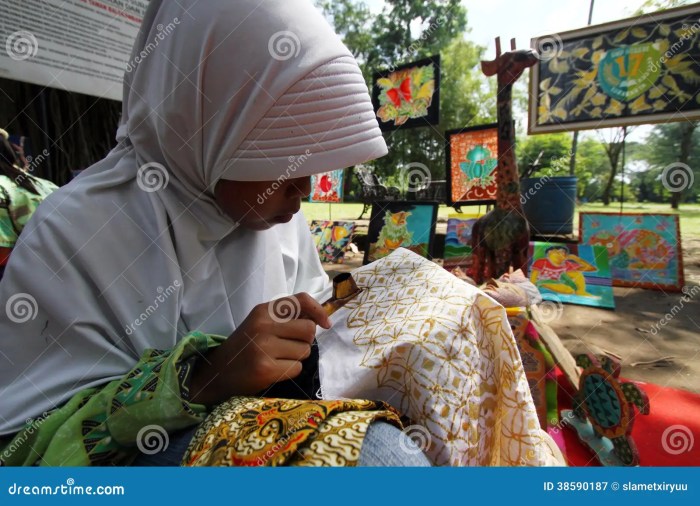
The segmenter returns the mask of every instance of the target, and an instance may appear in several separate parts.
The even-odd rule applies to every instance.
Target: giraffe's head
[[[511,51],[501,54],[500,42],[500,38],[496,38],[496,59],[491,61],[481,61],[482,70],[486,76],[490,76],[497,75],[499,85],[506,85],[513,84],[522,74],[526,69],[534,65],[538,62],[538,54],[533,49],[527,49],[515,50],[515,39],[511,39]]]

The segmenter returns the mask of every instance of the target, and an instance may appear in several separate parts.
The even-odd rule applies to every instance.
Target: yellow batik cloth
[[[405,249],[399,249],[390,255],[352,272],[357,284],[364,291],[332,316],[333,327],[318,334],[322,395],[324,399],[365,398],[384,400],[413,421],[411,432],[435,465],[471,466],[483,465],[514,466],[566,465],[563,457],[549,435],[541,430],[517,346],[504,309],[490,297],[431,262]]]
[[[216,407],[197,430],[183,458],[182,466],[355,466],[358,462],[362,443],[368,427],[374,420],[383,420],[402,427],[398,415],[392,408],[380,402],[358,400],[348,401],[310,401],[266,398],[234,397]]]

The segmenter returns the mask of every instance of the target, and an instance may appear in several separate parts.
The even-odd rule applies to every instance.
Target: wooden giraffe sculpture
[[[497,75],[498,84],[497,103],[498,131],[498,167],[496,173],[497,190],[496,207],[476,222],[472,234],[473,261],[471,275],[477,283],[482,283],[485,279],[498,277],[509,270],[511,266],[526,271],[527,255],[529,243],[529,227],[523,212],[520,197],[519,175],[515,155],[515,136],[512,113],[512,86],[527,68],[535,64],[538,60],[537,53],[531,49],[515,51],[515,39],[511,39],[511,51],[501,55],[500,38],[496,38],[496,59],[492,61],[481,61],[482,70],[486,76]]]

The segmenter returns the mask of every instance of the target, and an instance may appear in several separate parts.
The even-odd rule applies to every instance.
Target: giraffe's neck
[[[519,175],[515,155],[515,136],[512,111],[512,83],[507,84],[499,83],[497,98],[498,135],[498,150],[499,156],[498,169],[496,174],[497,188],[497,208],[515,211],[522,215],[520,195]]]

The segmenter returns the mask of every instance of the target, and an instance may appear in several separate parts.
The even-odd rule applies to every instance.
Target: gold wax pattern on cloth
[[[196,432],[182,461],[183,466],[353,466],[358,462],[362,443],[368,427],[373,421],[382,420],[401,427],[398,415],[391,407],[383,403],[363,400],[310,401],[269,398],[234,397],[220,405],[209,415]]]
[[[420,428],[425,452],[436,465],[488,465],[511,466],[564,465],[563,458],[551,439],[540,427],[518,350],[503,307],[477,289],[460,280],[432,262],[404,249],[399,249],[389,256],[354,271],[353,276],[362,292],[337,313],[333,328],[319,338],[322,389],[326,398],[349,396],[385,400]],[[362,387],[358,389],[342,384],[355,377]],[[331,340],[345,341],[341,345]]]

